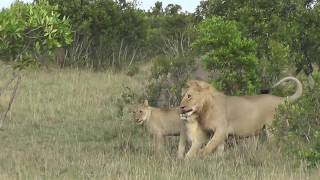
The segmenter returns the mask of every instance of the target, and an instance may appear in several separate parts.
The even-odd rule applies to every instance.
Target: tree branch
[[[18,87],[21,80],[21,76],[19,74],[17,77],[16,75],[14,79],[17,79],[10,99],[8,106],[6,110],[2,115],[0,121],[0,129],[2,129],[3,123],[6,118],[7,114],[10,110],[12,106],[14,99],[15,99]]]

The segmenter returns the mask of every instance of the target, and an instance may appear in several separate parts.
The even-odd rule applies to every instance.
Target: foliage
[[[296,66],[296,72],[299,73],[303,69],[307,75],[313,71],[311,63],[319,63],[319,59],[317,55],[319,52],[319,33],[315,33],[315,29],[319,29],[319,4],[309,0],[288,0],[284,1],[270,0],[256,0],[248,1],[234,0],[230,1],[218,0],[207,0],[201,2],[196,11],[197,20],[214,16],[220,16],[227,20],[235,20],[239,25],[242,32],[245,37],[255,40],[257,44],[257,56],[260,60],[267,61],[267,64],[272,64],[276,66],[280,66],[284,63],[280,61],[275,61],[276,57],[273,57],[272,47],[272,43],[276,42],[282,44],[283,51],[289,50],[289,64]],[[267,77],[265,84],[269,84],[278,78],[275,78],[273,73],[269,72],[270,73],[262,75]],[[271,70],[272,66],[267,68]],[[286,56],[286,52],[282,55]]]
[[[154,7],[147,14],[147,20],[149,26],[147,30],[147,38],[146,43],[149,48],[149,51],[154,55],[162,55],[164,54],[170,56],[174,55],[177,56],[182,56],[188,53],[189,48],[190,44],[193,39],[193,34],[194,34],[192,30],[195,23],[195,19],[192,14],[184,13],[180,12],[181,6],[174,4],[169,4],[164,10],[161,2],[156,2]]]
[[[320,73],[313,75],[315,82],[314,87],[308,87],[308,85],[305,85],[305,89],[303,97],[296,103],[292,104],[286,103],[278,108],[278,112],[276,116],[276,120],[274,126],[274,130],[275,134],[286,143],[286,147],[288,151],[295,154],[304,159],[309,160],[310,166],[314,166],[318,163],[320,163],[320,118],[318,110],[320,109]]]
[[[49,0],[50,4],[54,5],[58,5],[58,11],[64,16],[69,16],[72,26],[72,27],[75,32],[75,38],[77,40],[73,46],[77,46],[79,43],[84,45],[76,48],[67,48],[67,55],[69,55],[66,60],[73,59],[77,60],[71,56],[77,53],[73,53],[80,48],[86,49],[84,53],[86,58],[70,62],[67,63],[80,66],[85,65],[95,69],[99,69],[107,67],[119,67],[123,65],[127,65],[132,60],[142,58],[143,54],[141,53],[146,36],[146,31],[147,27],[144,13],[136,8],[136,4],[124,1],[102,0],[93,1],[85,0],[74,0],[70,1],[58,0]]]
[[[194,67],[194,60],[191,55],[184,57],[165,57],[167,56],[158,57],[154,62],[151,71],[152,71],[152,75],[149,83],[147,89],[148,100],[149,100],[151,105],[157,106],[168,107],[166,108],[178,106],[180,102],[181,98],[181,90],[193,69]]]
[[[61,0],[49,0],[50,4],[54,5],[58,5],[60,14],[70,17],[71,22],[73,29],[76,33],[75,39],[77,39],[73,47],[78,45],[79,43],[84,45],[77,48],[67,48],[67,56],[75,55],[74,51],[83,48],[89,49],[84,51],[84,58],[77,61],[72,57],[66,57],[73,60],[68,64],[75,64],[88,66],[97,69],[113,66],[120,67],[127,65],[133,60],[135,62],[148,59],[157,55],[170,54],[181,55],[188,51],[191,36],[188,30],[193,24],[193,16],[190,14],[182,13],[180,5],[174,4],[170,4],[164,9],[161,2],[156,2],[153,8],[148,12],[138,9],[135,1],[129,1],[97,0],[98,1],[80,0],[67,1]]]
[[[268,46],[270,55],[268,57],[264,56],[263,57],[259,59],[259,77],[261,78],[262,84],[266,87],[271,87],[273,83],[281,77],[284,77],[288,71],[289,67],[290,55],[290,50],[288,44],[287,46],[277,41],[271,40],[270,41]]]
[[[199,24],[196,31],[197,37],[193,44],[193,48],[204,56],[203,60],[208,70],[217,70],[221,71],[222,75],[218,80],[218,84],[220,88],[226,91],[230,94],[238,94],[242,93],[246,94],[250,94],[254,93],[256,87],[259,86],[258,71],[258,63],[255,55],[256,49],[256,43],[252,40],[242,37],[241,33],[238,29],[237,23],[233,21],[227,21],[219,17],[211,17],[213,18],[207,19]]]
[[[308,74],[312,73],[313,69],[311,64],[313,63],[319,66],[320,64],[320,60],[319,56],[320,50],[319,48],[320,44],[320,36],[318,32],[320,27],[320,6],[318,2],[314,4],[313,8],[308,8],[300,10],[300,13],[295,16],[292,24],[293,24],[290,28],[289,34],[295,35],[294,37],[290,37],[290,41],[289,41],[292,46],[292,53],[299,53],[298,57],[296,60],[297,72],[304,70],[305,73]]]
[[[137,74],[138,72],[139,74],[139,66],[137,65],[131,65],[133,66],[129,66],[126,73],[128,76],[133,76]]]
[[[30,65],[32,63],[39,63],[39,56],[44,55],[51,54],[54,49],[61,47],[72,42],[72,34],[68,19],[64,17],[60,20],[60,15],[57,10],[57,6],[50,6],[46,0],[42,0],[32,4],[25,4],[18,1],[13,4],[9,9],[5,9],[0,12],[0,59],[8,61],[17,61],[19,67]]]

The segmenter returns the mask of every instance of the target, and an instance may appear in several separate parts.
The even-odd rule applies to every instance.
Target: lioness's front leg
[[[182,159],[184,156],[186,150],[187,140],[186,129],[184,123],[182,123],[180,129],[180,136],[178,149],[178,153],[177,155],[179,159]]]
[[[200,155],[207,155],[212,152],[219,146],[223,144],[226,138],[227,133],[226,133],[227,131],[223,129],[217,129],[217,132],[216,130],[213,136],[209,141],[207,145],[202,149],[199,152]]]
[[[156,154],[160,154],[160,151],[163,145],[164,141],[164,136],[162,135],[154,135],[154,150]]]

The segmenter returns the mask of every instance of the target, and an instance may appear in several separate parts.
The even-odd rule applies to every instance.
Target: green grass
[[[74,70],[25,72],[17,97],[2,130],[0,132],[0,179],[295,179],[316,179],[317,174],[307,169],[305,164],[284,156],[271,146],[259,143],[257,149],[251,139],[247,140],[234,147],[230,147],[222,156],[212,155],[208,157],[184,161],[176,159],[177,144],[178,138],[170,138],[165,152],[160,156],[154,155],[151,150],[151,138],[144,128],[135,124],[131,119],[128,108],[122,101],[122,94],[126,91],[124,86],[129,87],[132,91],[141,95],[145,91],[144,86],[146,79],[146,71],[142,71],[134,77],[127,76],[123,73],[93,73],[88,71]],[[1,104],[5,105],[10,91],[7,91],[0,99]],[[1,79],[0,88],[5,80]]]

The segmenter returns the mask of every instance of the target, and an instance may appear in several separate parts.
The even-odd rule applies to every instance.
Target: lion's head
[[[183,96],[182,100],[180,104],[181,113],[184,114],[188,114],[188,116],[189,116],[194,113],[198,113],[203,107],[207,99],[213,91],[214,89],[207,83],[202,81],[192,80],[191,80],[187,82],[187,84],[188,88],[183,92]]]
[[[143,105],[139,105],[135,112],[135,119],[134,117],[135,121],[139,124],[142,124],[149,119],[151,112],[150,105],[149,107],[148,102],[149,101],[145,100]]]

